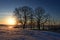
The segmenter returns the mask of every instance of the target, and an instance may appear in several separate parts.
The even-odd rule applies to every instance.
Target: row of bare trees
[[[43,25],[48,21],[50,15],[46,13],[44,9],[42,7],[38,7],[34,9],[30,7],[26,6],[22,6],[24,7],[15,8],[14,15],[15,17],[16,15],[16,19],[17,18],[19,22],[23,24],[23,29],[24,29],[29,21],[31,29],[33,27],[33,23],[35,23],[36,21],[37,27],[40,31],[41,24],[42,25]],[[44,30],[44,25],[43,27]]]

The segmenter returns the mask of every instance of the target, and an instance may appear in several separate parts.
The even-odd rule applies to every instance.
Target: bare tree
[[[17,8],[16,7],[13,15],[16,17],[17,21],[17,25],[18,23],[18,22],[21,17],[21,15],[19,15],[19,9]]]
[[[35,9],[35,13],[37,15],[35,16],[37,20],[37,26],[40,31],[40,27],[42,23],[43,24],[46,23],[48,18],[46,17],[45,10],[43,8],[39,7]]]
[[[23,29],[26,27],[28,18],[30,17],[32,10],[33,9],[27,6],[23,6],[23,7],[16,8],[15,11],[15,16],[17,16],[19,20],[20,19],[22,18],[23,20]]]
[[[43,24],[43,31],[44,29],[44,25],[47,21],[48,22],[50,16],[51,15],[47,14],[43,16],[43,20],[41,21],[44,21],[40,24]]]
[[[34,10],[30,7],[26,6],[21,7],[17,8],[16,8],[14,12],[16,13],[14,13],[18,20],[18,21],[22,22],[23,24],[23,29],[26,27],[27,23],[28,19],[29,20],[31,25],[30,25],[32,29],[32,27],[34,19],[34,17],[36,22],[37,20],[37,26],[40,31],[40,27],[42,23],[44,26],[44,23],[46,23],[48,19],[48,15],[46,14],[44,9],[40,7],[39,7]],[[22,20],[23,21],[21,21],[21,20]],[[44,27],[43,28],[44,30]]]
[[[29,16],[30,22],[31,29],[33,27],[33,23],[34,17],[33,19],[34,13],[34,12],[32,8],[31,7],[31,11]]]

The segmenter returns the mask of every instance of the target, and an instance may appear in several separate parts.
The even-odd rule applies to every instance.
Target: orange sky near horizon
[[[0,24],[4,24],[11,25],[15,25],[16,23],[16,18],[15,18],[11,16],[8,17],[8,16],[0,20]]]
[[[0,24],[9,24],[10,26],[11,24],[16,24],[16,20],[15,17],[12,17],[12,16],[7,16],[7,17],[0,19]],[[55,25],[59,25],[59,22],[56,22],[56,24]],[[48,26],[48,23],[47,23]],[[52,23],[54,23],[52,22]],[[9,22],[10,21],[10,22]],[[53,24],[52,24],[53,25]]]

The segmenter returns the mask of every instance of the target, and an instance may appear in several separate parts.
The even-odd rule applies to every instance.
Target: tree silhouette
[[[20,17],[21,20],[21,15],[19,15],[19,9],[17,8],[16,7],[13,15],[16,17],[17,21],[17,25]]]
[[[43,31],[44,29],[44,24],[49,21],[47,20],[50,20],[50,15],[47,13],[48,14],[44,15],[44,19],[46,20],[42,20],[45,22],[42,22],[43,26]]]
[[[43,8],[39,7],[35,8],[35,10],[34,10],[30,7],[26,6],[22,6],[24,7],[15,8],[14,14],[18,20],[17,24],[19,22],[21,22],[23,25],[23,30],[26,26],[27,28],[27,23],[29,20],[31,29],[33,26],[31,25],[36,24],[36,23],[33,22],[37,22],[37,26],[38,29],[40,30],[41,25],[43,25],[43,31],[44,29],[44,24],[48,21],[49,15],[45,13],[45,10]]]
[[[45,15],[45,10],[43,8],[39,7],[38,6],[35,10],[35,12],[36,16],[35,16],[37,20],[37,26],[40,31],[40,27],[42,23],[43,24],[46,23],[48,18],[46,14]]]
[[[17,18],[19,19],[23,18],[24,22],[23,20],[23,29],[26,27],[28,18],[31,18],[32,19],[31,15],[32,17],[32,8],[31,8],[27,6],[22,6],[24,7],[20,7],[17,9],[16,7],[15,12],[15,16],[19,17]]]
[[[33,19],[34,13],[34,12],[32,8],[31,7],[31,11],[29,16],[30,22],[31,29],[33,27],[33,23],[34,17]]]

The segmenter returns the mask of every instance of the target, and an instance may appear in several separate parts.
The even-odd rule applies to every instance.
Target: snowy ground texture
[[[15,28],[10,28],[12,29],[6,28],[0,28],[0,40],[60,40],[60,34],[52,32],[44,31],[32,30],[30,30],[26,29],[28,30],[24,29],[26,30]]]

